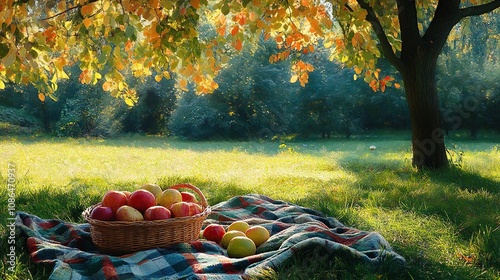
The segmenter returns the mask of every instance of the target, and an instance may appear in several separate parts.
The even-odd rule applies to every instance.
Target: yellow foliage
[[[156,82],[175,74],[182,78],[177,83],[182,90],[187,90],[188,79],[199,92],[208,93],[219,86],[213,80],[235,50],[242,51],[245,46],[252,46],[261,33],[266,40],[274,39],[280,49],[268,59],[273,63],[294,57],[290,81],[305,85],[314,66],[300,60],[301,54],[314,52],[318,43],[332,49],[332,57],[353,68],[357,79],[360,74],[374,89],[383,90],[390,83],[377,83],[380,74],[375,69],[378,60],[382,55],[380,47],[371,25],[366,19],[368,12],[361,7],[365,3],[371,5],[394,52],[399,53],[402,47],[397,7],[394,1],[362,1],[350,0],[328,1],[334,5],[332,9],[327,8],[318,1],[306,0],[273,1],[267,0],[234,1],[226,0],[207,1],[203,0],[175,1],[162,0],[128,1],[99,0],[91,3],[87,0],[71,1],[3,1],[0,10],[0,69],[1,75],[0,88],[5,87],[5,82],[20,82],[41,85],[41,91],[50,97],[57,87],[57,82],[68,77],[63,67],[79,61],[82,69],[79,79],[82,83],[95,84],[103,76],[107,79],[102,88],[117,97],[134,96],[123,75],[130,72],[136,77],[155,75]],[[425,9],[433,9],[438,1],[420,1],[416,8],[420,15],[424,15]],[[199,34],[201,23],[213,26],[214,35]],[[430,23],[423,17],[418,25],[421,30]],[[474,5],[484,1],[474,0],[469,3]],[[79,13],[80,17],[70,16],[74,12]]]

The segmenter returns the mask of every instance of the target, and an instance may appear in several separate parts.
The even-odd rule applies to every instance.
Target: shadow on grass
[[[454,167],[447,170],[418,172],[402,163],[398,166],[389,161],[382,159],[377,159],[365,164],[348,160],[342,162],[342,166],[354,174],[356,181],[348,187],[353,195],[353,205],[347,205],[348,208],[386,209],[407,212],[422,218],[422,222],[414,221],[418,226],[427,219],[439,219],[445,227],[450,226],[452,235],[457,235],[461,243],[468,247],[463,249],[453,248],[449,251],[462,250],[471,253],[473,257],[453,255],[449,257],[462,264],[447,267],[445,263],[435,262],[421,255],[415,250],[408,246],[407,241],[402,242],[403,253],[411,254],[411,262],[418,266],[426,265],[432,267],[432,271],[441,271],[445,268],[454,275],[474,276],[478,277],[477,271],[490,270],[497,274],[500,269],[500,263],[498,259],[500,255],[500,196],[500,185],[498,181],[484,177],[477,173]],[[346,211],[340,211],[348,221],[359,219],[359,215]],[[439,250],[439,244],[430,244],[430,246],[436,246],[435,250]],[[471,265],[476,266],[477,270],[467,268]],[[443,241],[452,244],[457,241]],[[439,229],[429,228],[431,232]],[[436,231],[434,238],[438,236]],[[463,258],[461,262],[456,260]]]
[[[377,219],[377,226],[388,232],[382,234],[394,249],[407,260],[407,270],[395,270],[389,265],[377,272],[377,279],[498,279],[494,276],[498,274],[498,262],[494,263],[496,256],[493,250],[498,247],[499,236],[497,231],[490,235],[484,243],[483,249],[479,248],[479,254],[494,254],[485,261],[479,260],[480,256],[476,256],[476,260],[466,261],[456,254],[457,248],[447,248],[445,252],[439,252],[444,244],[452,246],[460,246],[453,237],[447,237],[454,233],[440,232],[442,224],[448,225],[450,221],[441,222],[425,221],[441,214],[436,211],[419,211],[411,210],[405,203],[409,204],[410,198],[406,198],[406,202],[398,203],[396,194],[386,200],[396,199],[395,203],[381,203],[377,206],[370,201],[372,192],[378,192],[374,190],[356,190],[356,186],[352,186],[353,191],[346,196],[336,191],[319,190],[311,193],[297,202],[298,204],[312,208],[332,217],[336,218],[346,226],[372,231],[373,219]],[[333,274],[331,279],[372,279],[355,276],[351,277],[345,276],[346,270],[351,276],[359,274],[358,268],[352,267],[347,270],[341,266],[333,266],[329,267],[335,271],[323,270]],[[300,262],[292,262],[281,270],[279,275],[296,275],[301,269],[305,270],[304,264]],[[463,240],[470,240],[477,229],[471,229],[473,233],[468,235],[462,232]],[[494,224],[494,218],[490,216],[486,223]],[[318,275],[313,275],[312,279],[325,279]],[[289,279],[307,279],[309,278],[291,277]],[[439,219],[444,220],[444,215]],[[379,188],[385,189],[384,185]],[[367,216],[371,221],[365,219]]]
[[[421,214],[439,216],[442,220],[452,223],[464,237],[468,237],[482,226],[496,227],[500,216],[500,195],[500,183],[492,179],[484,177],[477,173],[453,167],[446,170],[417,172],[408,166],[401,165],[397,166],[392,161],[382,160],[364,165],[359,163],[344,162],[342,166],[354,174],[358,180],[350,187],[360,193],[360,203],[392,208],[399,208]]]
[[[452,185],[456,184],[459,188],[465,191],[478,192],[485,191],[494,194],[500,194],[500,182],[495,181],[491,179],[483,177],[480,174],[462,170],[464,169],[453,167],[448,170],[442,172],[440,171],[429,171],[425,173],[429,176],[432,181],[442,185]]]

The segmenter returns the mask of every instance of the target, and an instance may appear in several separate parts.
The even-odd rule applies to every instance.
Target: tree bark
[[[412,165],[419,169],[439,169],[448,167],[449,163],[447,159],[444,138],[445,132],[441,127],[441,121],[435,76],[437,59],[431,56],[419,47],[411,60],[407,61],[406,70],[402,73],[412,128],[412,142],[413,154]]]

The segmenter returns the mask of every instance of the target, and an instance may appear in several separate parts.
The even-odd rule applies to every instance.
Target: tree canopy
[[[85,84],[94,84],[104,78],[103,88],[114,96],[121,96],[133,101],[136,92],[127,84],[127,75],[138,77],[154,75],[157,81],[177,74],[179,87],[186,90],[188,82],[194,82],[199,93],[211,92],[219,86],[212,80],[228,61],[227,54],[234,50],[241,50],[244,44],[258,43],[258,35],[262,34],[267,39],[272,38],[277,42],[279,50],[268,59],[272,62],[292,58],[292,72],[290,81],[304,85],[308,80],[308,73],[314,70],[314,66],[301,59],[302,54],[313,52],[317,43],[332,48],[332,57],[355,69],[355,79],[362,78],[375,90],[383,90],[394,81],[392,77],[381,74],[376,62],[383,54],[398,68],[401,64],[397,55],[404,56],[404,36],[423,34],[417,37],[422,40],[432,36],[436,29],[448,28],[430,18],[440,1],[419,1],[413,9],[406,9],[404,13],[416,13],[417,22],[411,22],[409,15],[398,13],[399,8],[410,5],[404,1],[372,1],[339,0],[325,1],[303,0],[273,1],[267,0],[219,1],[197,0],[176,1],[154,0],[132,1],[127,0],[25,1],[1,0],[0,5],[0,59],[0,89],[7,82],[33,84],[37,87],[41,101],[47,96],[53,97],[59,80],[68,78],[67,66],[77,63],[81,70],[80,81]],[[467,16],[484,13],[500,5],[500,1],[483,1],[479,0],[455,1],[461,7],[458,14],[453,15],[455,23]],[[199,27],[210,24],[210,31],[204,31]],[[405,44],[416,45],[414,41]],[[402,27],[409,32],[401,32]]]

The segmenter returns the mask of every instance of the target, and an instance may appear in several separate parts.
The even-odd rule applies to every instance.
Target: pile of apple
[[[96,207],[91,211],[90,218],[105,221],[123,221],[162,220],[171,218],[192,216],[203,212],[202,207],[193,193],[186,191],[181,192],[175,189],[168,189],[164,190],[156,184],[145,184],[140,188],[132,192],[112,190],[108,191],[102,198],[101,205]]]
[[[240,258],[256,254],[256,248],[265,242],[270,238],[270,233],[265,227],[258,225],[251,226],[244,221],[234,221],[226,230],[221,224],[210,224],[199,234],[207,240],[213,241],[219,244],[224,248],[227,249],[228,256],[232,258]]]

